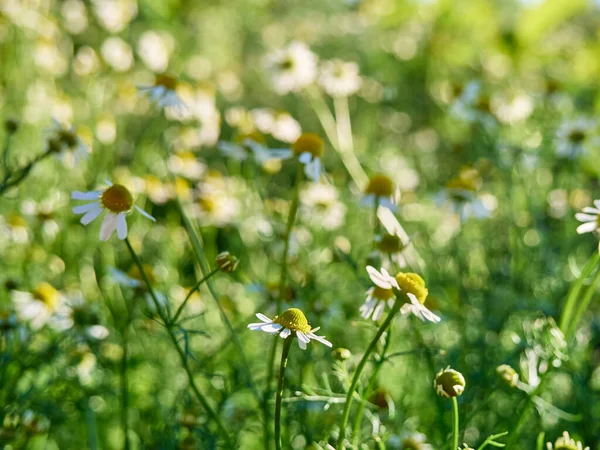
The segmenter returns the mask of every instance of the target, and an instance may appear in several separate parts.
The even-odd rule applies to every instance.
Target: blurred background
[[[127,185],[138,205],[157,219],[156,223],[131,215],[129,237],[165,301],[177,307],[197,281],[196,260],[177,205],[180,200],[198,233],[209,262],[225,249],[241,259],[237,272],[213,276],[219,304],[237,331],[260,391],[267,375],[266,350],[274,338],[245,329],[258,311],[274,317],[286,225],[296,171],[292,161],[273,158],[254,161],[247,140],[270,149],[289,149],[303,131],[317,133],[325,142],[322,180],[300,184],[300,207],[290,243],[285,305],[298,307],[344,355],[312,342],[305,353],[293,348],[288,369],[284,424],[284,448],[319,448],[335,443],[343,399],[352,371],[376,331],[376,323],[362,319],[358,310],[370,285],[364,266],[407,267],[423,276],[430,291],[427,306],[442,318],[441,324],[425,324],[413,317],[396,319],[385,362],[368,365],[375,383],[360,388],[369,402],[358,430],[356,448],[446,449],[450,432],[451,408],[431,387],[435,373],[448,365],[462,372],[468,384],[459,400],[464,441],[476,448],[490,434],[513,430],[527,407],[511,449],[533,449],[540,432],[552,443],[565,429],[594,450],[600,448],[600,323],[591,271],[583,275],[591,304],[569,330],[559,322],[570,289],[599,245],[596,235],[577,235],[575,213],[591,205],[598,192],[600,142],[595,118],[598,105],[600,3],[589,0],[410,0],[321,1],[233,0],[193,2],[178,0],[0,0],[0,106],[3,186],[0,201],[0,329],[2,333],[0,379],[0,440],[7,449],[123,448],[122,361],[128,369],[128,440],[131,448],[217,448],[217,432],[189,390],[187,377],[162,327],[125,245],[115,237],[100,243],[98,222],[84,227],[72,210],[71,191],[95,190],[109,180]],[[197,382],[244,449],[264,448],[260,413],[238,351],[231,342],[215,300],[204,286],[189,301],[182,341]],[[360,205],[367,179],[378,172],[393,180],[396,211],[383,226],[374,224],[373,210]],[[162,85],[173,89],[185,106],[160,108],[140,88]],[[497,366],[508,364],[520,375],[518,384],[497,375]],[[382,235],[402,236],[402,243],[391,249],[381,244]],[[25,176],[14,186],[5,186],[15,174]]]

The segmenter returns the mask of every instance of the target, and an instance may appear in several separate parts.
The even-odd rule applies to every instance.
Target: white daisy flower
[[[12,300],[19,319],[25,322],[29,322],[32,328],[37,330],[50,322],[57,314],[63,316],[68,313],[68,308],[64,296],[52,286],[48,283],[42,281],[32,292],[13,291],[12,296]]]
[[[304,133],[293,143],[291,150],[286,153],[281,152],[281,159],[285,159],[293,156],[297,156],[300,163],[304,165],[304,172],[307,177],[313,181],[317,182],[320,178],[322,165],[321,164],[321,158],[324,148],[323,140],[316,133]]]
[[[394,187],[392,180],[384,174],[377,174],[370,178],[369,182],[365,190],[365,194],[362,200],[361,204],[374,209],[376,202],[377,205],[385,207],[393,211],[396,210],[396,206],[393,201]]]
[[[90,149],[77,134],[74,126],[67,128],[62,125],[54,118],[53,123],[49,130],[50,134],[47,143],[47,151],[54,154],[56,158],[64,163],[67,167],[73,167],[77,165],[88,158],[90,153]]]
[[[595,124],[592,120],[580,118],[578,119],[564,122],[558,129],[555,137],[556,152],[559,157],[573,159],[581,155],[586,151],[586,147],[590,140],[591,135],[591,131]]]
[[[138,86],[138,91],[149,96],[150,101],[154,103],[161,108],[172,107],[176,109],[186,109],[186,106],[178,94],[177,89],[178,82],[176,78],[165,74],[156,75],[154,84],[150,86]]]
[[[494,202],[494,198],[489,196],[488,201],[484,201],[485,197],[478,195],[479,184],[481,184],[478,172],[474,169],[464,169],[457,178],[453,178],[446,183],[445,189],[436,195],[435,200],[438,205],[449,204],[453,212],[459,215],[461,222],[471,217],[481,218],[489,217],[495,207]]]
[[[301,349],[305,350],[309,341],[315,340],[331,348],[332,344],[322,336],[318,336],[314,333],[319,330],[319,327],[312,329],[304,314],[300,309],[294,308],[290,308],[283,313],[272,320],[260,313],[255,314],[262,323],[253,323],[248,325],[249,330],[260,330],[272,334],[276,334],[285,339],[289,337],[294,333],[298,339],[298,344]]]
[[[114,185],[106,180],[108,186],[105,190],[85,192],[73,191],[71,198],[75,200],[92,200],[94,202],[72,208],[75,214],[84,214],[80,222],[84,225],[88,224],[106,211],[101,227],[100,234],[100,240],[107,241],[116,230],[119,239],[124,240],[127,236],[127,230],[126,216],[134,208],[147,218],[155,222],[155,218],[144,211],[133,203],[133,197],[129,190],[124,186],[119,184]]]
[[[298,91],[302,88],[307,86],[313,83],[317,74],[317,57],[304,43],[298,42],[292,42],[285,48],[276,50],[265,57],[265,67],[269,74],[273,88],[280,95]]]
[[[381,221],[386,231],[375,236],[375,246],[378,251],[389,258],[401,269],[408,266],[408,262],[406,252],[407,248],[410,244],[410,241],[404,241],[402,236],[404,236],[403,231],[398,222],[393,222]]]
[[[75,327],[84,333],[89,337],[97,340],[101,340],[107,338],[109,334],[109,330],[100,324],[100,315],[92,306],[84,300],[82,293],[79,292],[68,296],[65,302],[65,308],[57,313],[50,321],[49,326],[54,329],[60,331],[64,331]]]
[[[424,434],[416,432],[405,432],[400,436],[401,450],[433,450],[433,447],[427,442],[427,438]]]
[[[365,319],[370,317],[374,320],[378,320],[382,315],[386,305],[391,308],[396,300],[391,299],[396,296],[392,289],[396,289],[402,292],[408,297],[409,301],[400,307],[400,312],[403,315],[414,315],[423,321],[430,321],[436,323],[442,320],[423,305],[428,295],[428,290],[425,286],[424,280],[417,274],[400,272],[394,277],[389,274],[386,269],[382,268],[379,272],[373,266],[367,266],[366,270],[376,287],[367,291],[367,299],[360,309],[361,314]]]
[[[353,62],[348,62],[338,59],[328,61],[324,61],[321,65],[318,83],[330,97],[347,97],[356,93],[360,88],[362,84],[362,80],[359,74],[359,68],[357,64]]]
[[[568,450],[589,450],[590,448],[589,446],[583,447],[583,445],[580,441],[576,441],[572,439],[567,431],[564,431],[562,436],[558,438],[554,444],[554,445],[548,441],[547,446],[547,450],[559,450],[563,449]]]
[[[487,93],[483,91],[480,83],[476,81],[471,81],[461,88],[458,96],[450,108],[450,113],[457,118],[469,122],[479,122],[486,127],[489,128],[496,126],[496,119],[492,113],[491,99]]]
[[[597,231],[600,227],[600,222],[599,218],[600,214],[600,200],[593,200],[594,207],[584,207],[581,212],[576,214],[575,217],[578,221],[583,222],[582,224],[577,227],[577,233],[580,234]]]

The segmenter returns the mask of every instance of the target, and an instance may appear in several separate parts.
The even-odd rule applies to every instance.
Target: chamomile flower
[[[76,128],[72,126],[69,128],[65,127],[54,118],[53,123],[49,130],[50,134],[47,143],[47,151],[53,154],[68,167],[73,167],[88,158],[91,149],[86,145],[76,132]]]
[[[285,48],[275,50],[265,58],[265,66],[271,80],[273,88],[278,94],[283,95],[291,92],[295,92],[313,83],[317,75],[317,57],[304,43],[298,42],[292,42]]]
[[[400,436],[401,450],[433,450],[433,447],[427,442],[427,438],[424,434],[416,432],[411,432],[407,433],[404,433]]]
[[[134,207],[144,216],[153,221],[156,221],[156,219],[134,204],[133,197],[129,190],[124,186],[120,184],[113,184],[107,181],[108,187],[103,190],[86,192],[74,191],[71,198],[75,200],[92,200],[92,203],[87,204],[74,207],[72,211],[76,214],[84,214],[80,221],[83,225],[87,225],[94,220],[104,212],[106,212],[101,226],[100,235],[100,240],[107,241],[116,230],[119,239],[124,240],[127,236],[127,230],[126,215],[131,212]]]
[[[491,99],[488,93],[483,90],[481,84],[475,81],[471,81],[461,88],[459,94],[450,109],[450,113],[457,118],[471,123],[478,122],[488,128],[494,127],[496,123],[496,119],[492,113]]]
[[[400,272],[394,277],[389,274],[383,267],[379,272],[373,266],[367,266],[366,269],[375,287],[367,291],[367,299],[360,309],[362,317],[367,318],[371,317],[374,320],[378,320],[381,316],[386,305],[390,308],[394,305],[395,289],[404,293],[409,300],[401,306],[400,311],[402,315],[414,315],[423,321],[430,321],[436,323],[442,320],[423,305],[428,295],[428,290],[425,286],[424,280],[417,274]]]
[[[160,108],[173,107],[181,109],[185,109],[185,104],[177,93],[178,80],[174,77],[166,74],[160,74],[155,77],[154,85],[148,86],[138,86],[138,91],[149,96],[150,101],[154,103]]]
[[[298,339],[298,344],[301,349],[305,350],[309,341],[315,340],[331,348],[332,344],[322,336],[315,335],[315,332],[319,330],[319,327],[312,329],[304,314],[300,309],[295,308],[291,308],[276,317],[272,320],[260,313],[255,314],[262,323],[253,323],[248,325],[249,330],[260,330],[272,334],[277,334],[282,338],[286,339],[295,334]]]
[[[588,119],[580,118],[578,119],[564,122],[557,130],[555,142],[556,148],[556,153],[559,157],[572,159],[576,158],[585,152],[591,136],[591,131],[594,126],[594,122]]]
[[[359,74],[359,68],[357,64],[353,62],[349,62],[338,59],[328,61],[324,61],[321,65],[318,83],[330,97],[346,97],[355,94],[360,88],[362,84],[362,80]]]
[[[450,398],[459,396],[463,393],[466,383],[465,379],[461,373],[453,369],[452,370],[449,365],[446,369],[442,369],[436,376],[433,382],[433,386],[437,394],[445,398]]]
[[[578,221],[583,222],[582,224],[577,227],[577,233],[580,234],[596,231],[600,229],[600,200],[594,200],[594,207],[584,207],[582,212],[576,214],[575,217]]]
[[[481,181],[478,171],[474,169],[467,168],[462,170],[458,177],[450,179],[446,184],[444,190],[436,196],[436,202],[442,204],[450,204],[453,212],[459,215],[462,222],[470,217],[481,218],[490,217],[493,207],[484,201],[478,193]]]
[[[13,291],[12,296],[12,300],[19,319],[29,323],[33,329],[39,329],[50,322],[56,314],[62,315],[66,315],[67,311],[65,297],[49,283],[43,282],[37,285],[31,292],[17,291]]]
[[[393,181],[388,176],[381,174],[376,174],[370,178],[369,182],[365,190],[365,194],[361,202],[363,206],[367,206],[373,208],[376,204],[387,208],[391,210],[395,210],[396,206],[393,201],[394,188]]]
[[[320,179],[321,171],[321,158],[324,148],[324,144],[322,139],[314,133],[303,133],[294,143],[292,146],[292,154],[298,157],[298,161],[305,166],[304,171],[305,175],[310,179],[315,182]]]
[[[406,267],[408,265],[407,256],[407,248],[410,244],[410,241],[403,239],[404,234],[398,222],[392,222],[382,221],[383,226],[386,230],[375,236],[374,242],[376,250],[383,256],[387,257],[401,269]]]
[[[589,450],[590,448],[589,446],[583,447],[583,445],[580,441],[576,441],[572,439],[567,431],[564,431],[562,436],[558,438],[554,444],[548,442],[546,446],[548,450]]]

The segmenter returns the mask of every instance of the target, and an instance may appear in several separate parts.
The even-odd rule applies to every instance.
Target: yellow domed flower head
[[[393,202],[394,186],[392,179],[383,174],[376,174],[370,178],[369,182],[365,190],[365,194],[362,201],[363,206],[371,207],[375,207],[376,204],[380,205],[392,210],[396,210],[396,206]]]
[[[318,336],[314,333],[320,328],[312,328],[303,312],[297,308],[290,308],[281,314],[276,316],[272,320],[260,313],[255,314],[261,321],[261,323],[254,323],[247,325],[250,330],[260,330],[272,334],[276,334],[285,339],[289,337],[294,333],[298,339],[299,348],[306,350],[306,344],[312,340],[316,340],[332,348],[332,344],[322,336]]]
[[[463,393],[466,383],[462,374],[448,366],[447,368],[440,371],[436,376],[433,383],[433,386],[437,394],[446,398],[450,398],[459,396]]]
[[[324,149],[324,144],[322,139],[315,133],[304,133],[292,144],[292,153],[297,156],[300,163],[304,164],[304,172],[308,178],[314,181],[319,181],[321,170],[321,159]]]
[[[562,436],[558,438],[554,444],[554,445],[548,441],[547,446],[547,450],[589,450],[589,446],[584,448],[582,443],[571,438],[568,432],[564,431]]]
[[[415,273],[411,273],[399,272],[395,277],[401,291],[405,294],[409,301],[404,304],[400,310],[401,314],[406,315],[412,314],[421,320],[437,323],[442,320],[423,305],[426,300],[429,292],[425,285],[425,282],[421,276]]]
[[[149,86],[138,86],[138,91],[149,96],[150,101],[154,103],[161,108],[168,107],[185,108],[185,105],[179,96],[176,91],[179,83],[176,77],[166,74],[157,74],[153,84]]]
[[[124,240],[127,236],[127,225],[125,217],[134,208],[138,210],[141,214],[153,221],[156,220],[140,208],[134,205],[133,197],[131,193],[125,186],[118,184],[113,184],[107,181],[108,187],[99,191],[82,192],[76,191],[72,193],[72,199],[77,200],[92,200],[94,202],[72,208],[75,214],[84,214],[80,221],[85,226],[94,220],[104,212],[106,212],[100,231],[100,240],[107,241],[116,229],[119,239]]]

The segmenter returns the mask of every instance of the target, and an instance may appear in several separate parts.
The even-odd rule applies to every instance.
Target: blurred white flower
[[[100,24],[107,30],[113,33],[117,33],[123,30],[129,23],[132,19],[136,17],[138,12],[136,0],[92,0],[94,12]]]
[[[348,62],[338,59],[326,61],[321,63],[320,71],[318,81],[319,85],[323,88],[326,93],[332,97],[346,97],[355,94],[360,88],[362,84],[362,80],[359,74],[359,68],[357,64],[353,62]]]
[[[491,100],[488,94],[482,91],[481,83],[475,81],[471,81],[465,85],[459,95],[450,107],[450,113],[457,118],[469,122],[479,122],[487,128],[491,128],[496,125],[496,121],[495,117],[492,113],[491,106]]]
[[[265,66],[272,83],[275,92],[282,95],[291,92],[295,92],[313,83],[317,74],[317,56],[303,43],[294,41],[284,48],[275,50],[265,58]]]
[[[272,320],[260,313],[256,313],[256,317],[260,319],[261,323],[253,323],[248,325],[249,330],[259,330],[271,334],[277,334],[284,339],[289,338],[293,331],[298,339],[299,347],[303,350],[307,349],[307,345],[311,340],[315,340],[331,348],[332,344],[322,336],[315,335],[315,332],[319,330],[319,327],[312,329],[303,312],[296,308],[290,308]]]
[[[180,175],[191,180],[197,180],[201,178],[206,171],[206,165],[200,162],[196,154],[188,151],[180,151],[182,152],[173,153],[169,158],[167,163],[169,169],[172,173]]]
[[[12,302],[20,320],[31,323],[30,324],[33,329],[39,329],[50,322],[53,317],[57,314],[64,315],[68,314],[68,309],[65,298],[61,293],[48,283],[42,282],[37,285],[31,292],[17,291],[12,291]]]
[[[483,196],[478,193],[480,182],[479,173],[474,169],[463,169],[458,177],[452,179],[447,182],[444,190],[438,193],[434,198],[435,202],[439,206],[446,204],[449,205],[454,213],[459,215],[461,222],[471,217],[480,218],[489,217],[496,206],[496,199],[492,196]]]
[[[129,45],[119,37],[108,37],[103,43],[101,47],[101,53],[104,60],[109,65],[115,70],[119,72],[123,72],[129,70],[133,63],[133,53]]]
[[[151,70],[158,73],[164,72],[168,67],[170,55],[173,49],[174,43],[173,37],[164,32],[160,33],[153,31],[145,31],[140,37],[138,43],[138,52],[145,65]]]
[[[599,218],[600,214],[600,200],[594,200],[594,207],[584,207],[582,212],[576,214],[575,217],[578,221],[583,222],[582,224],[577,227],[577,233],[580,234],[596,231],[600,229],[600,222]]]
[[[427,442],[427,438],[424,434],[416,432],[412,432],[408,433],[406,432],[400,436],[401,450],[434,450],[432,446]]]
[[[54,118],[52,125],[48,131],[50,137],[48,138],[46,151],[50,152],[67,166],[72,168],[88,158],[91,149],[83,142],[76,132],[74,125],[69,128],[63,126]]]
[[[276,139],[283,142],[292,143],[296,141],[301,134],[301,127],[298,121],[292,117],[289,113],[282,111],[277,111],[266,108],[257,108],[250,111],[254,124],[259,131],[264,134],[270,134]]]
[[[251,155],[258,164],[263,164],[272,159],[288,158],[291,153],[289,149],[270,149],[266,147],[264,137],[258,133],[251,133],[237,138],[236,142],[218,141],[218,148],[227,156],[241,161],[245,160]]]
[[[154,84],[147,86],[138,86],[138,91],[149,96],[150,101],[156,104],[160,108],[172,107],[178,110],[182,109],[186,110],[186,105],[181,99],[177,92],[177,87],[178,83],[176,78],[166,74],[158,74],[155,78]]]
[[[563,122],[557,131],[555,142],[557,156],[572,159],[576,158],[586,151],[586,147],[590,140],[591,134],[595,124],[593,120],[582,118]]]
[[[301,216],[308,223],[315,227],[333,230],[338,228],[343,225],[347,208],[345,204],[339,201],[339,195],[337,189],[333,186],[322,183],[310,183],[303,188],[300,194],[300,198],[302,211]]]
[[[106,212],[100,231],[100,240],[107,241],[116,230],[119,239],[124,240],[127,236],[127,230],[126,215],[131,212],[134,207],[143,215],[149,219],[155,221],[153,217],[134,204],[132,195],[128,189],[124,186],[119,184],[114,185],[107,180],[108,187],[103,190],[97,191],[84,192],[74,191],[71,198],[75,200],[92,200],[94,202],[72,208],[75,214],[83,214],[81,221],[82,225],[87,225],[94,220],[104,212]]]
[[[370,208],[375,208],[375,205],[384,207],[393,211],[397,210],[393,200],[394,188],[393,181],[388,176],[381,174],[376,174],[370,178],[363,197],[361,204]]]
[[[80,0],[67,0],[62,3],[61,10],[62,15],[65,21],[65,28],[72,34],[80,34],[87,28],[88,24],[87,11],[84,3]]]

